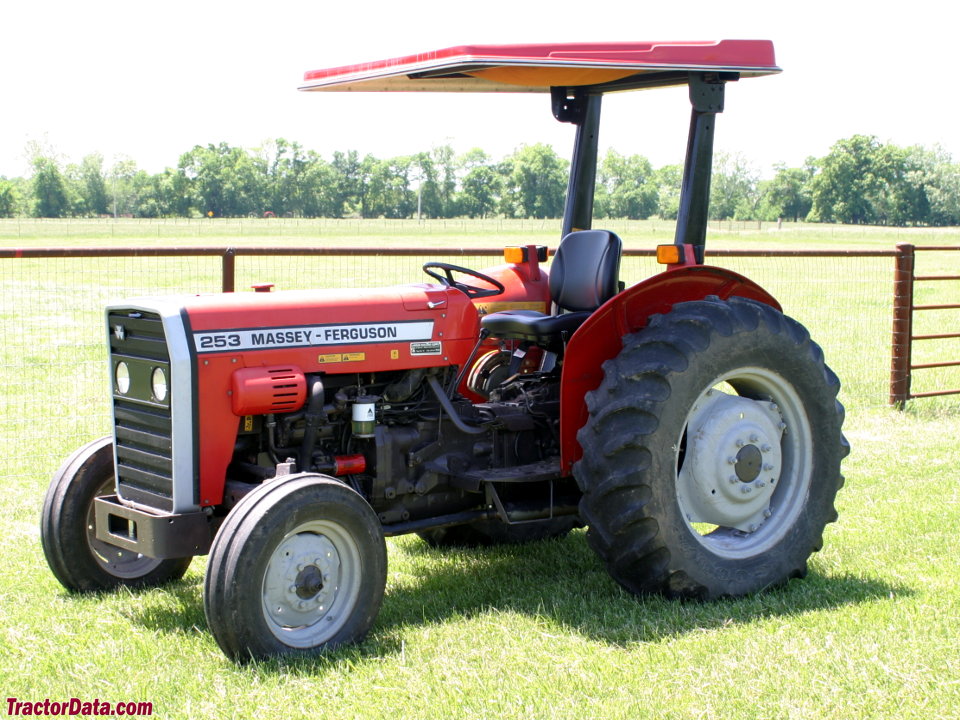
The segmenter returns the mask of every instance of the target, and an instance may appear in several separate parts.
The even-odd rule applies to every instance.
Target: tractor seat
[[[598,308],[619,291],[619,271],[622,243],[617,234],[602,230],[581,230],[572,232],[564,237],[556,251],[549,271],[549,286],[553,303],[557,306],[559,315],[548,315],[534,311],[522,310],[495,312],[481,318],[481,327],[489,336],[523,340],[553,350],[559,346]]]

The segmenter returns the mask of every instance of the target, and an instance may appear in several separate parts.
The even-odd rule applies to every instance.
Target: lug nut
[[[742,488],[741,492],[744,494],[748,494],[748,493],[752,492],[752,487],[748,485],[744,485]]]
[[[758,435],[754,433],[750,435],[749,439],[751,443],[755,443],[759,441],[759,439]]]
[[[728,481],[732,484],[736,484],[739,482],[739,478],[735,475],[730,475],[728,479]]]
[[[770,452],[772,448],[771,445],[767,444],[763,444],[761,447],[761,452],[766,453]]]

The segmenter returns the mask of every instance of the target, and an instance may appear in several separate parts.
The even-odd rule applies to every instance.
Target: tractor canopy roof
[[[765,40],[721,40],[709,42],[642,42],[488,45],[467,45],[380,61],[306,72],[301,90],[320,91],[550,92],[553,87],[580,88],[596,93],[685,84],[691,72],[730,73],[742,78],[778,73],[772,42]]]

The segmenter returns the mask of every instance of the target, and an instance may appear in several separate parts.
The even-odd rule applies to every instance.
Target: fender
[[[722,300],[734,296],[756,300],[781,310],[781,306],[773,296],[751,280],[730,270],[707,265],[678,265],[639,283],[616,295],[596,311],[572,336],[566,348],[562,370],[560,420],[561,464],[564,474],[571,474],[574,463],[582,457],[582,450],[576,438],[577,433],[589,417],[584,395],[600,386],[603,377],[602,363],[618,355],[622,347],[622,337],[645,327],[652,315],[666,313],[677,303],[717,296]]]

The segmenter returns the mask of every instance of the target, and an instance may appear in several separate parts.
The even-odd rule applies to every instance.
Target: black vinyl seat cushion
[[[559,337],[562,332],[572,333],[593,313],[589,311],[581,311],[556,315],[546,315],[532,310],[513,310],[489,314],[482,319],[481,324],[484,330],[494,337],[511,338],[535,342],[554,337]]]

